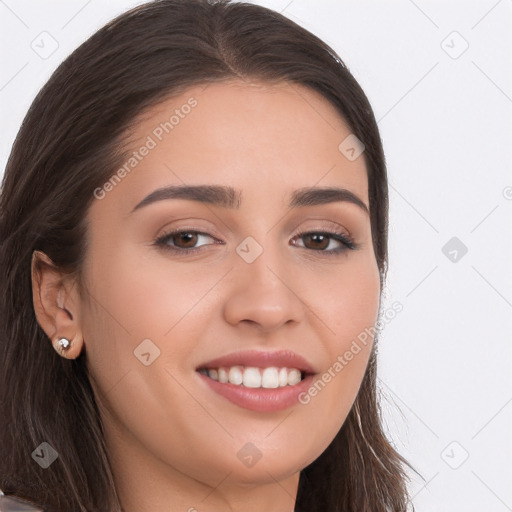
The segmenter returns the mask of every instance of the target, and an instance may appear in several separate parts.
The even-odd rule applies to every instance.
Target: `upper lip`
[[[271,351],[246,350],[244,351],[234,352],[226,355],[206,362],[198,366],[196,370],[208,368],[230,367],[234,366],[267,367],[280,367],[295,368],[306,373],[311,374],[316,373],[313,367],[304,357],[297,354],[292,351],[287,350]]]

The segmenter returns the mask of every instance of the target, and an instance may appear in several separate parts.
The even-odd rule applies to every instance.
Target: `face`
[[[131,159],[110,183],[95,192],[97,197],[88,213],[89,243],[82,275],[88,291],[80,307],[80,320],[93,387],[101,408],[108,445],[116,461],[134,461],[155,472],[189,478],[214,486],[227,474],[232,482],[247,486],[291,478],[320,455],[342,426],[358,392],[373,341],[365,332],[376,322],[379,304],[379,274],[372,243],[364,154],[353,160],[337,148],[352,132],[325,98],[299,85],[231,82],[195,87],[149,110],[135,125],[131,139]],[[344,190],[320,193],[325,187]],[[205,192],[197,187],[216,186]]]

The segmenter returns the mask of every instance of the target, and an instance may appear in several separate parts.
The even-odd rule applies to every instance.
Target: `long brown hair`
[[[111,21],[86,41],[62,63],[36,97],[17,136],[4,175],[0,199],[0,255],[2,292],[0,302],[0,487],[6,495],[14,495],[40,505],[48,512],[119,512],[120,507],[103,438],[102,425],[89,380],[85,354],[72,361],[58,356],[37,322],[32,304],[31,257],[34,250],[44,251],[60,268],[80,276],[82,258],[87,248],[86,213],[94,198],[93,191],[107,181],[121,161],[121,141],[140,113],[169,96],[195,85],[237,79],[301,84],[319,92],[334,105],[351,130],[364,143],[373,245],[383,288],[387,266],[388,193],[385,160],[377,125],[367,97],[337,54],[321,40],[282,15],[260,6],[223,0],[158,0],[139,6]],[[359,392],[349,415],[332,443],[314,462],[301,471],[295,510],[311,512],[396,512],[408,510],[406,461],[391,445],[383,431],[377,393],[376,338]],[[60,456],[47,470],[34,463],[30,454],[43,442],[48,442]]]

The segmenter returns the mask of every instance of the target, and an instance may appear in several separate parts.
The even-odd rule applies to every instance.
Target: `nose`
[[[253,263],[248,263],[237,255],[235,261],[236,268],[230,274],[230,286],[224,308],[224,316],[226,321],[234,326],[245,324],[265,333],[274,331],[286,324],[297,324],[303,320],[305,306],[300,297],[300,293],[297,281],[288,268],[287,272],[283,256],[266,249]]]

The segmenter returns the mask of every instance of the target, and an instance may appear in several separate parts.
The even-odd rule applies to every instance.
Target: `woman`
[[[363,91],[332,49],[287,18],[260,6],[209,0],[160,0],[137,7],[103,27],[64,61],[34,100],[16,140],[5,173],[0,201],[3,283],[2,310],[1,438],[0,489],[50,511],[356,511],[405,511],[408,506],[404,461],[382,433],[376,386],[377,326],[387,263],[387,181],[383,152],[373,112]]]

